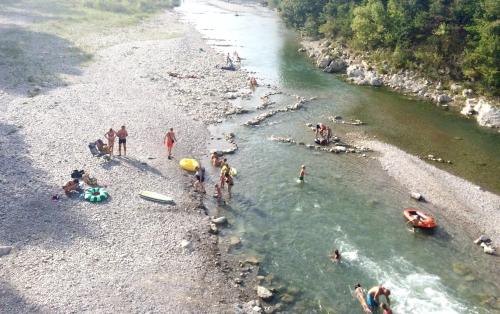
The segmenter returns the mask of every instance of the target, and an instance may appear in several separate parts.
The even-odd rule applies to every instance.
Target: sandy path
[[[238,294],[217,267],[213,243],[217,239],[207,234],[206,216],[190,194],[190,179],[177,166],[179,158],[186,156],[198,157],[206,153],[207,132],[204,123],[219,120],[231,105],[222,99],[225,92],[238,89],[245,84],[243,73],[221,71],[213,67],[224,59],[207,47],[197,35],[179,24],[175,15],[167,12],[147,27],[175,27],[182,30],[181,36],[170,40],[127,42],[98,51],[95,62],[82,69],[81,76],[70,76],[68,86],[54,89],[42,88],[42,94],[27,99],[20,90],[2,92],[0,119],[0,193],[6,201],[1,207],[0,245],[13,246],[11,253],[0,258],[0,303],[6,312],[93,312],[160,312],[165,313],[198,312],[215,313],[231,311]],[[50,195],[61,192],[59,187],[68,181],[72,169],[84,169],[106,186],[111,196],[110,202],[94,204],[64,197],[60,202],[51,202]],[[123,124],[129,129],[128,155],[106,163],[90,156],[87,143],[101,137],[109,127],[117,128]],[[142,190],[151,190],[173,196],[177,206],[160,205],[140,199],[136,194]],[[168,162],[162,142],[164,133],[169,126],[177,131],[178,143],[174,151],[175,160]],[[199,79],[180,79],[169,76],[167,71],[197,75]],[[191,241],[193,250],[184,250],[179,246],[183,239]]]

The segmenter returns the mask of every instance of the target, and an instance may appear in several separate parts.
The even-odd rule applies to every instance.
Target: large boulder
[[[476,105],[477,101],[474,99],[467,99],[465,103],[465,105],[462,109],[460,113],[463,115],[469,116],[475,114],[474,106]]]
[[[436,94],[435,100],[438,104],[442,104],[450,102],[452,99],[449,95],[445,94],[438,94],[437,96]]]
[[[332,73],[339,73],[344,72],[347,67],[346,61],[339,59],[329,62],[331,63],[326,67],[325,67],[323,71],[325,72]]]
[[[480,99],[474,107],[474,111],[478,113],[477,114],[476,119],[480,125],[495,128],[500,128],[500,108],[494,106],[483,99]]]
[[[325,68],[329,65],[332,60],[332,57],[329,55],[325,55],[321,57],[318,60],[317,64],[318,68]]]

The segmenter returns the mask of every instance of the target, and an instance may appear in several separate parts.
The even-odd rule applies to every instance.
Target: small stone
[[[260,263],[260,258],[256,256],[251,256],[245,259],[245,263],[247,263],[253,265],[259,265]]]
[[[273,297],[273,293],[268,289],[262,286],[258,286],[257,289],[257,294],[261,299],[265,300],[269,300]]]
[[[411,192],[410,197],[418,201],[419,201],[423,200],[423,196],[419,193],[415,192]]]
[[[223,225],[227,223],[227,218],[223,216],[216,218],[214,218],[210,221],[213,221],[211,222],[217,225]]]

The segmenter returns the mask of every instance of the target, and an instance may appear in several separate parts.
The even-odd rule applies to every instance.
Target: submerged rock
[[[10,253],[13,248],[12,246],[0,246],[0,257],[6,255],[10,254]]]

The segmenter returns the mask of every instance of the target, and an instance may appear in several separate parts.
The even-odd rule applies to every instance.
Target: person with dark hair
[[[337,248],[332,255],[330,257],[333,262],[338,263],[340,262],[341,258],[341,256]]]
[[[206,193],[206,191],[203,185],[203,183],[205,179],[205,168],[200,166],[195,168],[195,176],[196,180],[194,184],[195,189],[199,192]]]
[[[126,145],[126,138],[128,137],[128,133],[125,126],[123,125],[120,130],[116,132],[116,134],[119,140],[119,152],[118,156],[121,156],[121,150],[122,144],[124,149],[124,154],[126,157],[126,150],[127,152]]]

